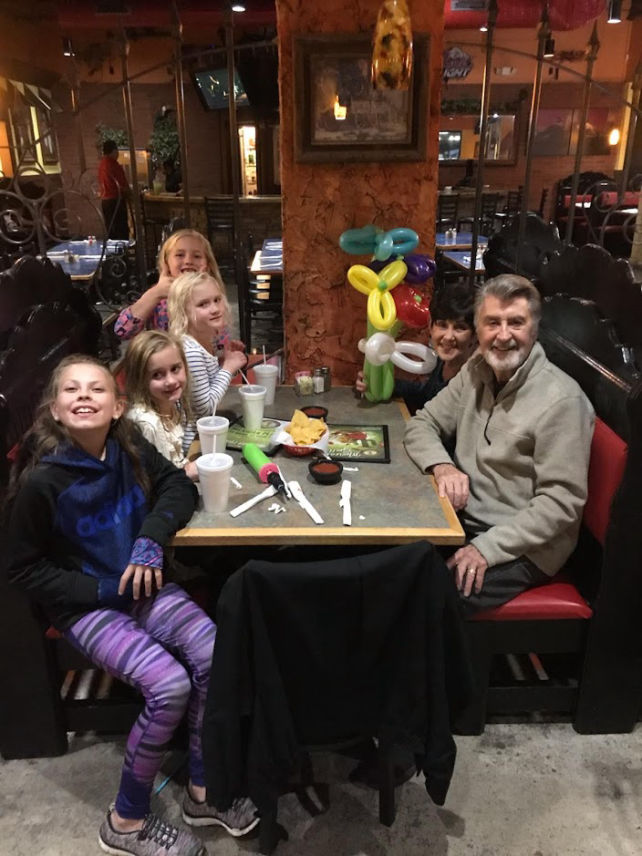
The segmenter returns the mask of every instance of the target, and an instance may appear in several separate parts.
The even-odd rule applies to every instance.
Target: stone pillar
[[[276,0],[280,63],[281,167],[284,255],[284,312],[287,375],[290,383],[295,371],[322,364],[330,365],[335,383],[351,384],[362,359],[356,344],[366,333],[366,298],[347,284],[346,271],[351,264],[368,260],[342,252],[337,245],[342,231],[372,223],[385,230],[397,227],[412,227],[420,236],[419,252],[433,251],[438,169],[438,140],[443,42],[443,3],[439,0],[410,1],[413,33],[429,34],[428,80],[427,141],[425,160],[419,162],[295,163],[294,39],[297,35],[364,34],[372,35],[382,0],[326,0],[319,4],[298,0]]]

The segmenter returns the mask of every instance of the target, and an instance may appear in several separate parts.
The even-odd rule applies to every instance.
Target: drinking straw
[[[265,345],[262,346],[263,358],[263,363],[266,364],[267,362],[266,356],[266,352]]]
[[[250,385],[250,382],[248,378],[243,371],[239,369],[241,375],[246,384]]]

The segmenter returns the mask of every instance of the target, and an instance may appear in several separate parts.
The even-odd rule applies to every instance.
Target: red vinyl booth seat
[[[600,544],[604,545],[609,519],[611,502],[623,476],[626,463],[627,445],[615,432],[600,419],[596,417],[591,449],[588,478],[588,495],[583,517],[584,524]],[[572,619],[589,619],[592,615],[592,609],[573,584],[558,576],[549,583],[526,591],[501,606],[477,613],[468,620],[474,621],[510,621]]]

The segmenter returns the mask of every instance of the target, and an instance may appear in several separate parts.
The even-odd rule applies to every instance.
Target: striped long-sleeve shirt
[[[211,354],[190,335],[184,334],[181,339],[185,354],[190,376],[191,392],[191,405],[194,421],[186,425],[183,440],[183,449],[186,454],[197,432],[196,425],[196,419],[214,414],[217,406],[227,390],[232,378],[232,374],[219,366],[218,358]]]

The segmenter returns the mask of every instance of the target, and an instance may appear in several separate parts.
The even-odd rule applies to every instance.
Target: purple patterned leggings
[[[169,741],[187,708],[189,733],[189,775],[195,785],[204,785],[201,739],[201,727],[217,626],[177,584],[169,583],[153,597],[141,599],[124,612],[108,608],[95,610],[81,618],[65,631],[65,637],[101,669],[135,687],[144,695],[146,705],[128,736],[120,786],[115,805],[117,813],[125,818],[138,819],[149,813],[151,790]]]

